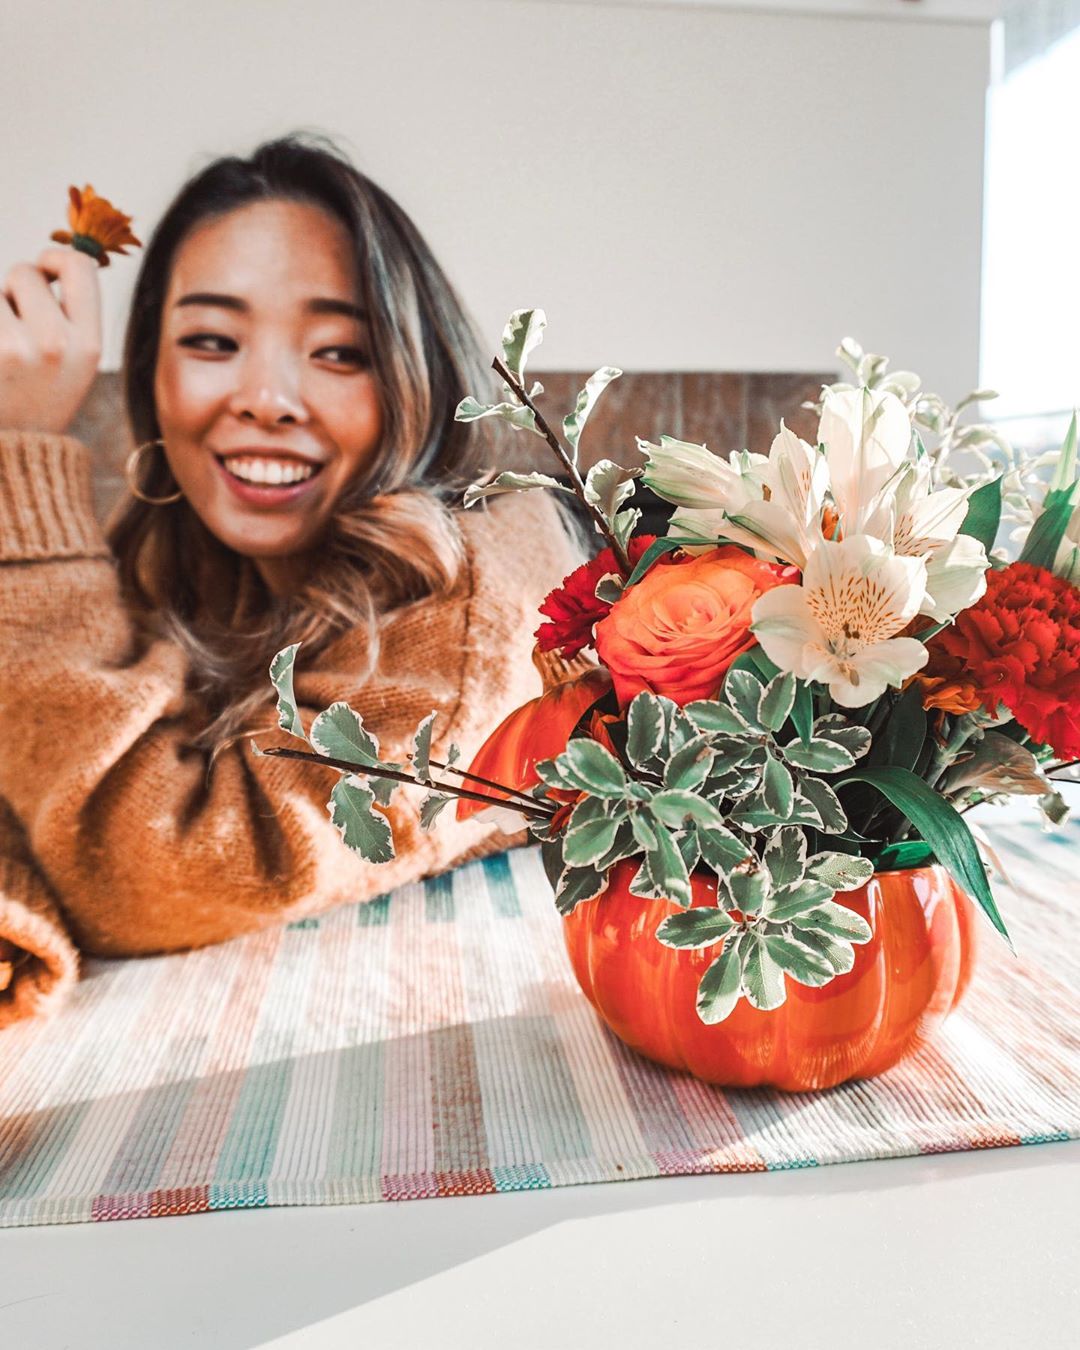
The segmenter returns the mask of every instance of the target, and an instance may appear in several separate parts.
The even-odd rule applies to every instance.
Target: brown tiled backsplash
[[[607,457],[630,466],[638,462],[635,436],[656,440],[662,433],[705,444],[719,453],[746,447],[766,453],[782,416],[797,433],[811,439],[815,430],[813,415],[800,408],[800,403],[818,396],[822,384],[836,379],[835,373],[797,374],[679,372],[663,373],[628,373],[608,387],[593,413],[581,445],[584,464]],[[94,503],[99,517],[103,520],[124,488],[123,466],[132,444],[123,409],[120,376],[116,373],[101,373],[71,430],[94,451]],[[571,408],[589,372],[537,373],[546,389],[540,406],[556,425]],[[513,437],[511,462],[499,466],[518,470],[551,469],[550,453],[538,439],[522,434]]]

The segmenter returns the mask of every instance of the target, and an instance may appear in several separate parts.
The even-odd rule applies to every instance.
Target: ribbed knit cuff
[[[71,437],[45,433],[0,431],[0,562],[7,562],[83,556],[109,556],[109,549],[93,511],[90,478],[90,452],[81,442]]]

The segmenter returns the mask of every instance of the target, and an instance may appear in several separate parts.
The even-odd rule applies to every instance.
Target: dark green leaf
[[[767,878],[761,871],[747,873],[734,871],[727,879],[727,887],[732,897],[734,907],[744,914],[755,914],[760,911],[768,891]]]
[[[927,719],[922,700],[922,691],[917,682],[913,682],[900,696],[886,724],[883,732],[874,745],[870,760],[871,764],[891,764],[906,769],[913,769],[927,737]]]
[[[998,477],[975,490],[968,499],[967,513],[959,532],[981,542],[988,554],[995,542],[1000,524],[1002,505],[1002,478]]]
[[[924,840],[911,840],[888,845],[879,850],[875,855],[873,866],[876,871],[904,870],[927,866],[936,861],[933,851]]]
[[[626,589],[636,584],[651,568],[664,555],[681,547],[685,544],[699,545],[701,540],[685,537],[674,538],[670,537],[656,539],[646,550],[635,566],[626,584]]]
[[[794,674],[786,672],[774,677],[762,690],[757,711],[758,720],[769,730],[775,732],[783,727],[792,711],[796,692],[796,680]]]
[[[656,832],[656,845],[646,853],[649,871],[658,892],[671,901],[682,906],[689,906],[692,898],[689,876],[681,854],[668,830],[660,827]]]
[[[1005,926],[997,909],[975,841],[966,822],[953,806],[910,771],[894,766],[864,769],[844,782],[860,781],[872,785],[909,819],[959,886],[978,902],[993,924],[1012,946]]]
[[[796,690],[794,702],[791,714],[791,719],[799,738],[803,744],[808,744],[811,738],[813,721],[813,697],[811,687],[806,681],[798,680],[796,684]]]
[[[606,876],[592,867],[577,868],[567,867],[557,883],[555,902],[559,913],[565,916],[572,912],[578,904],[595,898],[601,894],[606,886]]]

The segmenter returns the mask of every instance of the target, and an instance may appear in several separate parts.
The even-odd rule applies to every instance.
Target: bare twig
[[[536,798],[522,791],[506,786],[474,773],[465,771],[445,763],[432,759],[428,761],[432,767],[456,774],[464,779],[475,782],[532,806],[543,806],[543,802],[538,802]]]
[[[506,800],[471,791],[458,785],[438,781],[422,782],[414,776],[402,771],[392,770],[381,766],[368,768],[336,758],[283,747],[274,747],[261,751],[264,755],[305,761],[341,770],[362,777],[384,778],[409,785],[429,788],[490,805],[507,805]],[[554,812],[535,799],[529,799],[529,805],[513,802],[509,807],[532,819],[549,820]]]
[[[624,580],[628,579],[633,570],[626,550],[614,536],[601,511],[586,497],[584,482],[574,462],[526,392],[500,359],[496,356],[492,363],[493,367],[522,404],[532,412],[538,429],[547,441],[570,480],[573,490],[594,521],[598,530],[608,541]]]

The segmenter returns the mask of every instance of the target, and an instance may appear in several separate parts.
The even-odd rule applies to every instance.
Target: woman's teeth
[[[232,458],[224,461],[227,469],[232,475],[246,482],[265,485],[285,485],[301,482],[313,476],[317,470],[316,466],[250,458]]]

